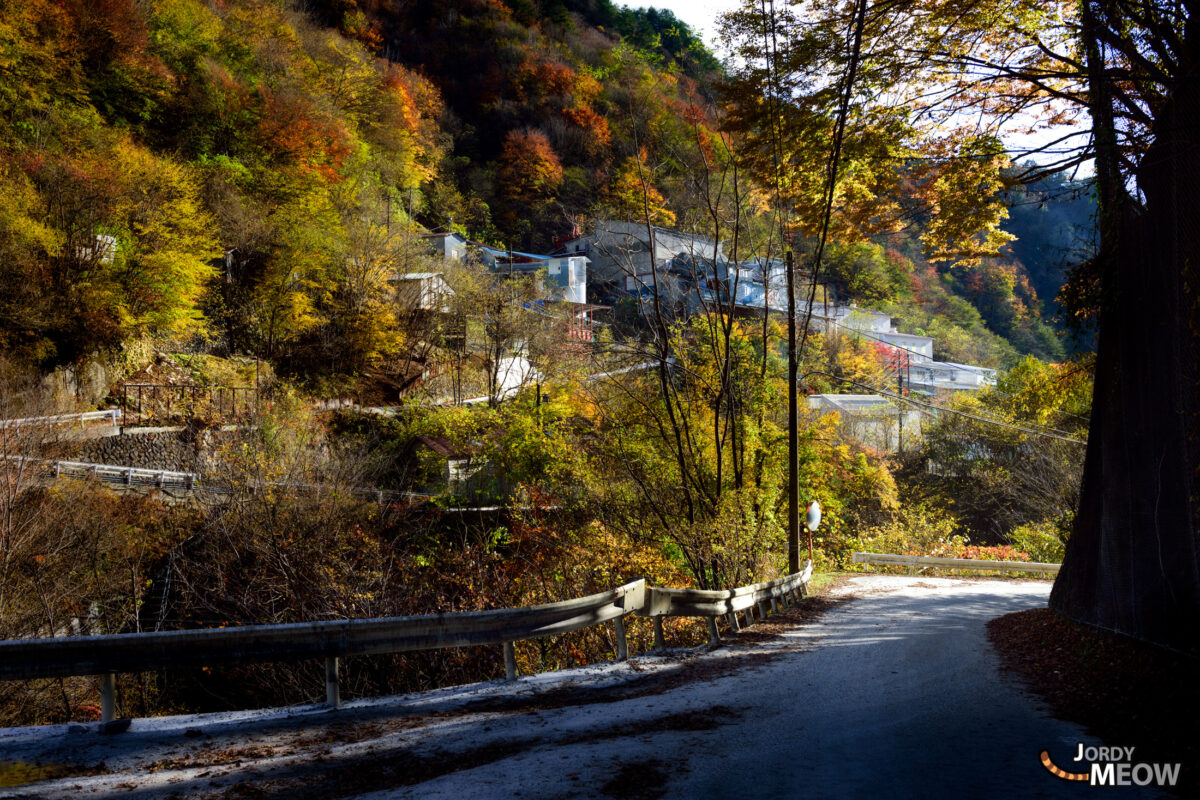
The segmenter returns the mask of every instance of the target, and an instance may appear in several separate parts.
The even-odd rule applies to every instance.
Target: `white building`
[[[394,288],[398,305],[402,308],[447,313],[449,309],[449,299],[454,293],[441,272],[395,274],[390,280]]]
[[[895,331],[891,316],[883,312],[868,308],[859,307],[852,302],[849,306],[825,306],[825,316],[832,316],[834,324],[838,327],[869,334],[876,334],[887,333]]]
[[[887,332],[871,333],[870,338],[898,349],[902,353],[907,354],[912,364],[929,362],[933,361],[933,339],[930,337],[891,331]]]
[[[668,264],[680,254],[695,259],[721,264],[727,261],[722,244],[706,237],[638,223],[606,220],[598,222],[594,233],[569,240],[563,244],[563,253],[585,255],[590,259],[593,281],[613,284],[628,292],[641,293],[654,285],[653,269],[665,270]]]
[[[911,390],[928,394],[935,394],[941,391],[977,391],[996,384],[997,370],[988,368],[947,362],[930,361],[922,363],[913,363],[909,369],[907,377]]]
[[[582,305],[587,304],[588,256],[570,254],[550,256],[516,252],[501,251],[490,248],[482,247],[480,253],[488,267],[498,275],[533,275],[539,292],[548,300],[554,302],[566,302]]]
[[[465,262],[470,248],[470,241],[460,234],[455,232],[426,233],[422,236],[432,247],[436,255],[447,261],[454,261]]]
[[[890,400],[879,395],[835,394],[818,394],[807,397],[808,407],[821,415],[833,413],[839,415],[839,426],[843,436],[854,440],[865,446],[886,452],[897,452],[900,448],[902,435],[904,444],[908,445],[920,437],[922,420],[920,411],[912,408],[900,408]]]

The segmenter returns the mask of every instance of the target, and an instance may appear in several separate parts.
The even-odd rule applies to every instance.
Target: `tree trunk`
[[[1112,223],[1110,241],[1101,240],[1101,305],[1094,402],[1079,514],[1049,605],[1072,618],[1177,649],[1196,652],[1200,645],[1200,380],[1200,164],[1200,87],[1194,78],[1181,81],[1156,123],[1155,138],[1137,180],[1146,200],[1142,213],[1124,213]],[[1195,35],[1188,37],[1192,55],[1197,44]]]

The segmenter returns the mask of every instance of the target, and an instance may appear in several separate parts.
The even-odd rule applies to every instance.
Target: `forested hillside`
[[[397,352],[399,333],[379,308],[378,291],[388,272],[411,259],[414,231],[453,227],[502,246],[546,251],[561,236],[597,218],[639,218],[647,196],[655,223],[687,227],[707,218],[694,182],[698,159],[711,161],[719,123],[712,87],[720,78],[715,59],[670,12],[620,10],[608,2],[512,2],[469,0],[434,4],[314,3],[308,14],[271,0],[66,3],[35,0],[3,9],[0,124],[3,240],[0,340],[11,355],[46,368],[143,335],[206,339],[227,351],[339,364],[351,372]],[[1015,261],[997,260],[976,269],[929,272],[917,234],[881,241],[914,262],[890,268],[875,262],[867,271],[903,270],[887,287],[868,276],[843,276],[839,284],[850,299],[905,305],[914,286],[938,284],[950,292],[933,310],[919,302],[900,311],[934,331],[951,324],[970,333],[995,363],[1010,362],[994,333],[1022,352],[1061,356],[1039,317],[1062,274],[1030,254],[1076,232],[1033,220],[1027,206],[1018,205],[1011,223],[1030,238],[1012,245],[1017,260],[1038,270],[1032,284]],[[983,313],[979,320],[956,300],[963,297]]]

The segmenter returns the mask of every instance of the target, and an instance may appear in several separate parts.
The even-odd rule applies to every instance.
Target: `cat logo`
[[[1043,765],[1051,774],[1068,781],[1086,782],[1093,786],[1147,786],[1151,784],[1158,786],[1174,786],[1178,779],[1182,764],[1150,763],[1137,763],[1133,761],[1134,747],[1093,747],[1078,743],[1074,762],[1090,762],[1090,769],[1086,772],[1071,772],[1058,767],[1051,758],[1047,750],[1041,751],[1040,758]]]

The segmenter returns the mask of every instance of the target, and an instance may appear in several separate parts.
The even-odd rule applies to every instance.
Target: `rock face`
[[[105,364],[96,358],[92,358],[77,365],[62,366],[45,376],[42,381],[43,388],[53,400],[55,407],[62,409],[71,409],[77,407],[91,408],[101,403],[109,392],[109,372]]]

